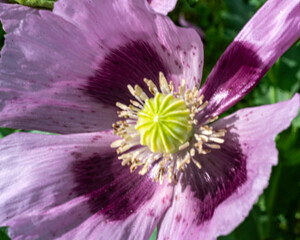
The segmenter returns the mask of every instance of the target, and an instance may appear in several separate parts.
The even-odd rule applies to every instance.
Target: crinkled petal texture
[[[102,103],[94,101],[80,90],[81,85],[92,72],[92,65],[95,57],[91,47],[88,43],[86,38],[78,28],[48,11],[38,11],[22,6],[7,4],[0,4],[0,17],[6,31],[5,44],[1,53],[0,70],[0,122],[2,126],[17,128],[30,129],[61,133],[76,132],[84,132],[111,127],[111,120],[116,118],[113,110]]]
[[[44,135],[24,133],[19,133],[8,136],[0,141],[0,189],[1,193],[0,204],[0,224],[9,226],[9,235],[14,239],[39,239],[43,240],[50,239],[149,239],[159,220],[171,203],[172,187],[153,183],[151,179],[146,176],[141,176],[137,173],[130,173],[129,168],[121,166],[114,149],[110,149],[111,142],[117,138],[109,132],[96,133],[64,135]]]
[[[158,239],[187,240],[199,239],[212,240],[229,233],[243,221],[263,190],[267,186],[272,166],[277,163],[277,151],[274,140],[277,134],[288,127],[293,118],[297,115],[300,105],[300,98],[298,94],[291,100],[271,105],[240,110],[229,116],[214,123],[216,129],[227,129],[225,140],[220,150],[215,150],[204,156],[197,156],[202,166],[200,170],[195,166],[190,165],[181,178],[181,182],[175,186],[172,205],[159,226],[159,232]]]
[[[177,0],[147,0],[150,5],[156,12],[166,15],[173,10],[174,10],[175,6],[176,6]]]
[[[183,77],[186,81],[188,86],[192,87],[195,85],[199,86],[202,74],[203,58],[203,48],[201,40],[193,30],[180,28],[174,25],[172,21],[168,18],[159,14],[153,14],[148,5],[145,1],[133,0],[117,1],[119,0],[89,1],[76,2],[69,0],[61,0],[55,6],[54,13],[73,23],[81,29],[84,33],[90,37],[94,44],[102,46],[110,51],[100,66],[101,72],[97,74],[90,84],[98,80],[105,83],[106,91],[104,91],[99,87],[95,91],[99,90],[102,95],[105,95],[108,102],[111,94],[119,100],[121,100],[120,91],[125,91],[124,96],[128,92],[126,88],[128,83],[133,85],[138,83],[144,88],[143,78],[146,77],[158,84],[158,71],[162,71],[167,76],[168,80],[174,80],[176,88]],[[122,97],[123,101],[128,101],[127,96]],[[112,85],[117,93],[111,92]]]
[[[232,106],[253,89],[267,71],[275,62],[300,36],[300,4],[299,0],[284,1],[280,0],[268,0],[259,10],[244,27],[218,61],[202,88],[201,91],[210,104],[207,108],[209,115],[217,116]]]
[[[13,128],[32,129],[58,133],[74,133],[98,131],[109,128],[116,119],[116,101],[127,103],[130,96],[127,85],[141,84],[146,89],[143,79],[148,78],[158,83],[159,71],[165,73],[169,80],[174,80],[176,88],[182,78],[186,79],[190,87],[199,86],[202,72],[203,52],[201,40],[194,31],[176,27],[168,18],[160,14],[155,14],[144,0],[91,0],[76,1],[68,0],[61,0],[56,3],[53,12],[32,9],[22,6],[7,4],[0,4],[0,18],[7,33],[0,63],[0,125]]]

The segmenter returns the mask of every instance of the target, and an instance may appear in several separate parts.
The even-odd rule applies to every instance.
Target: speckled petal
[[[297,114],[300,107],[300,98],[298,94],[290,100],[271,105],[240,110],[233,114],[216,122],[213,127],[228,130],[225,141],[220,150],[215,150],[203,157],[197,157],[197,160],[201,162],[202,168],[197,170],[195,166],[190,165],[187,174],[183,175],[182,180],[175,188],[173,202],[171,207],[167,212],[159,227],[159,240],[168,239],[177,240],[192,240],[196,239],[215,240],[218,236],[228,234],[243,221],[260,195],[268,184],[272,166],[277,163],[278,154],[274,140],[277,134],[287,128],[292,120]],[[228,158],[231,154],[232,158]]]
[[[275,62],[300,36],[300,4],[299,0],[282,1],[283,0],[270,0],[265,3],[243,28],[218,61],[203,86],[201,91],[210,104],[207,108],[208,114],[216,116],[228,109],[242,98],[255,87],[269,69]]]
[[[202,75],[203,59],[203,48],[201,40],[195,31],[191,29],[185,29],[177,27],[170,19],[162,15],[154,13],[150,8],[147,2],[143,0],[126,0],[122,1],[114,0],[104,0],[100,1],[94,0],[89,1],[85,0],[81,1],[61,0],[55,5],[54,12],[77,26],[84,32],[95,42],[108,49],[108,54],[104,65],[99,65],[99,72],[91,82],[93,90],[92,95],[104,95],[109,100],[112,94],[116,96],[117,100],[125,100],[125,96],[121,99],[115,92],[128,92],[126,87],[128,83],[133,84],[139,84],[144,88],[143,78],[146,77],[158,84],[158,71],[162,71],[167,76],[168,80],[174,80],[176,87],[183,77],[189,86],[200,85]],[[105,93],[97,82],[102,81],[104,86],[108,88]],[[113,59],[119,55],[119,58]]]
[[[156,12],[166,15],[173,10],[174,10],[175,6],[176,6],[177,0],[147,0],[150,5]]]
[[[159,71],[164,72],[168,79],[174,81],[176,88],[183,77],[189,86],[200,85],[203,61],[203,52],[201,40],[193,30],[182,29],[177,27],[166,17],[149,10],[148,2],[130,0],[120,1],[112,0],[94,1],[77,1],[63,0],[56,3],[53,13],[48,11],[38,11],[15,5],[1,4],[0,15],[7,33],[5,44],[2,52],[0,80],[1,102],[0,107],[1,111],[0,120],[1,126],[30,130],[32,129],[60,133],[91,132],[109,128],[116,119],[116,110],[115,105],[117,101],[127,103],[131,96],[127,88],[128,84],[139,84],[146,90],[147,88],[143,81],[145,77],[158,83]]]
[[[64,135],[47,135],[23,133],[14,134],[5,138],[0,141],[0,189],[1,193],[0,204],[0,221],[2,226],[9,225],[9,234],[14,239],[115,239],[148,239],[161,217],[171,203],[172,188],[165,185],[159,185],[146,176],[142,176],[137,173],[130,173],[129,168],[122,166],[110,144],[116,137],[109,132],[96,133]]]
[[[81,90],[82,86],[93,73],[93,62],[96,56],[94,51],[81,31],[72,24],[48,11],[37,10],[13,4],[0,4],[0,18],[6,31],[5,44],[1,52],[0,69],[0,125],[4,127],[19,128],[28,130],[32,129],[60,133],[70,133],[95,131],[110,128],[112,123],[116,118],[115,109],[96,101]]]

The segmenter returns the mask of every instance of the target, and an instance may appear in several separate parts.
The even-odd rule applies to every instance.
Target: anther
[[[169,86],[165,77],[161,71],[159,74],[159,80],[161,92],[164,94],[169,94],[170,92]]]
[[[152,81],[145,78],[144,81],[147,85],[149,89],[150,93],[151,93],[155,96],[158,92],[159,94],[159,92],[156,86]]]
[[[185,149],[189,146],[189,142],[185,142],[184,144],[179,146],[179,150],[181,150]]]
[[[200,169],[202,168],[201,164],[197,161],[193,159],[193,163]]]

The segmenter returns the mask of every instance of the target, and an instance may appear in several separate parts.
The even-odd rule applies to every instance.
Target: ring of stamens
[[[159,76],[160,92],[156,85],[150,80],[144,79],[148,87],[150,92],[154,97],[150,99],[139,85],[132,86],[128,85],[129,92],[135,97],[135,100],[130,100],[130,106],[117,102],[115,105],[121,109],[118,113],[119,118],[124,118],[113,125],[114,133],[121,138],[112,143],[111,147],[116,148],[123,166],[130,165],[131,173],[140,167],[139,174],[143,175],[149,172],[154,181],[159,181],[162,185],[165,175],[166,175],[169,182],[177,182],[178,176],[180,172],[184,171],[185,167],[192,162],[200,169],[202,168],[201,163],[194,158],[196,153],[201,154],[208,154],[213,149],[219,149],[224,141],[226,129],[216,130],[209,124],[217,119],[217,117],[209,119],[205,124],[198,126],[198,121],[194,117],[208,105],[207,101],[203,102],[204,96],[199,94],[199,90],[195,87],[191,90],[186,88],[184,79],[178,89],[178,92],[174,92],[173,81],[168,82],[162,72]],[[168,119],[176,122],[172,129],[162,121],[164,114],[160,114],[172,104],[179,109],[171,109],[177,114],[170,113],[174,119]],[[174,128],[177,132],[176,136],[171,137]],[[165,102],[169,102],[168,106],[162,105]],[[180,111],[185,113],[177,115]],[[169,110],[164,112],[170,114]],[[164,133],[159,129],[164,129]],[[162,142],[167,139],[165,143]]]

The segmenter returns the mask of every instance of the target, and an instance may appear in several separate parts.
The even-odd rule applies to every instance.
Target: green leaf
[[[200,1],[198,0],[187,0],[188,4],[192,7],[193,7]]]
[[[10,134],[15,132],[19,132],[21,130],[17,130],[8,128],[0,128],[0,138],[2,138]]]
[[[31,7],[38,8],[53,9],[55,0],[9,0],[10,3],[17,3],[22,5]]]
[[[156,240],[157,238],[157,228],[155,228],[155,229],[151,236],[149,240]]]
[[[300,109],[297,116],[292,122],[292,126],[298,129],[299,127],[300,129]]]
[[[5,227],[1,227],[3,228],[0,228],[0,240],[10,240],[10,239],[7,234],[7,229],[9,228]]]
[[[279,88],[284,91],[289,91],[291,95],[300,90],[300,62],[299,58],[300,54],[300,43],[297,43],[286,52],[274,65],[270,70],[268,74],[270,78],[272,83]]]

